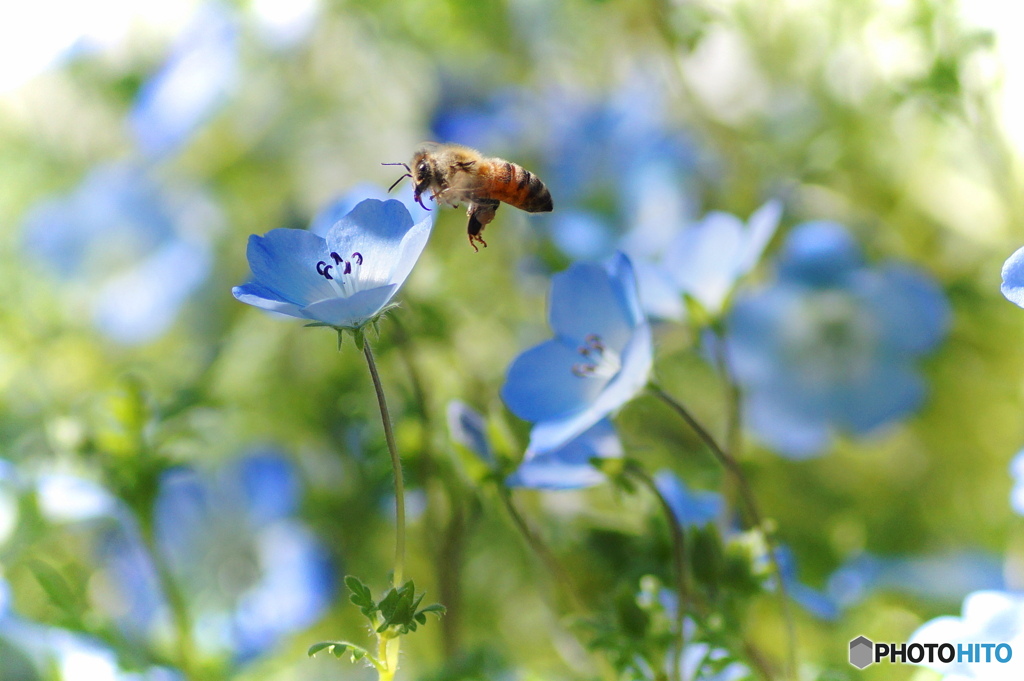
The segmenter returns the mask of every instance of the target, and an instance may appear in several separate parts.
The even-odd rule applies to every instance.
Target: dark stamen
[[[336,265],[340,265],[340,264],[343,260],[344,259],[335,252],[331,252],[330,255],[334,261]]]
[[[356,261],[357,265],[361,265],[363,262],[363,256],[358,252],[354,252],[351,257],[356,259]]]
[[[324,277],[328,280],[332,280],[334,278],[329,274],[329,270],[334,266],[328,264],[324,261],[319,261],[316,266],[316,270],[318,274]]]
[[[351,263],[350,261],[346,261],[345,265],[344,274],[350,274],[352,270]]]

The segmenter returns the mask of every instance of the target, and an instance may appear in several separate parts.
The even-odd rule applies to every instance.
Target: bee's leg
[[[486,225],[492,221],[500,204],[499,200],[487,199],[483,199],[470,203],[467,213],[469,218],[467,228],[469,242],[476,252],[479,250],[476,244],[479,243],[485,247],[488,245],[480,235]]]

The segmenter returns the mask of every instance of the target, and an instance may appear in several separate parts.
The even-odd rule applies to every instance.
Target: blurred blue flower
[[[928,621],[916,630],[910,638],[910,643],[950,643],[955,647],[959,644],[984,643],[1008,643],[1015,654],[1024,648],[1024,595],[1000,591],[976,591],[964,598],[961,617],[945,616]],[[993,658],[991,662],[980,662],[955,661],[947,664],[937,661],[922,664],[941,673],[949,681],[967,681],[974,679],[981,681],[1018,681],[1021,677],[1021,667],[1020,663],[1000,664]]]
[[[607,477],[590,462],[596,458],[621,458],[624,452],[616,430],[609,419],[604,418],[579,435],[560,447],[539,453],[528,449],[521,464],[506,480],[506,486],[546,490],[564,490],[585,488],[604,482]]]
[[[1020,515],[1024,515],[1024,449],[1015,456],[1010,465],[1011,475],[1014,480],[1014,486],[1011,492],[1011,505],[1014,511]]]
[[[447,406],[447,421],[451,439],[475,454],[487,465],[493,465],[495,460],[486,431],[486,423],[483,416],[461,401],[453,400]]]
[[[233,12],[220,2],[208,2],[199,8],[191,24],[178,39],[167,60],[156,74],[142,86],[129,117],[131,128],[142,151],[153,156],[164,155],[181,147],[227,98],[238,80],[238,22]]]
[[[1002,278],[1001,291],[1007,299],[1019,306],[1024,307],[1024,246],[1013,253],[1005,262],[1002,268]]]
[[[274,451],[260,451],[234,461],[214,476],[204,476],[191,469],[173,469],[162,477],[155,508],[155,534],[160,555],[184,595],[194,626],[193,635],[198,648],[212,654],[228,652],[241,662],[265,652],[287,634],[309,626],[328,608],[333,592],[333,572],[327,552],[312,533],[295,515],[302,490],[290,462]],[[158,635],[168,627],[168,610],[155,570],[138,539],[137,531],[126,525],[108,536],[103,552],[113,588],[121,592],[121,625],[132,634],[146,636]]]
[[[711,212],[701,220],[683,229],[672,239],[660,264],[678,288],[680,293],[692,296],[709,313],[716,316],[721,313],[738,280],[754,268],[777,229],[782,212],[782,204],[777,201],[770,201],[752,214],[746,226],[739,218],[724,212]]]
[[[205,193],[190,185],[163,181],[147,168],[129,163],[97,165],[71,193],[37,203],[26,215],[23,225],[23,246],[29,254],[47,265],[49,275],[65,284],[65,298],[78,315],[84,307],[100,330],[114,340],[128,344],[145,342],[161,335],[172,324],[184,302],[207,278],[211,263],[211,239],[223,222],[219,209]]]
[[[724,500],[720,494],[714,492],[701,490],[691,491],[680,478],[670,471],[664,470],[658,472],[654,477],[655,484],[659,492],[671,508],[678,522],[683,526],[703,526],[713,522],[722,515],[724,508]]]
[[[324,238],[310,231],[294,229],[275,229],[263,236],[251,235],[246,253],[254,277],[251,282],[233,288],[233,294],[240,301],[260,308],[321,323],[337,328],[358,329],[382,312],[411,271],[422,251],[430,234],[432,222],[428,217],[415,224],[401,202],[366,199],[345,216],[334,212],[318,216],[316,222],[332,224]]]
[[[778,260],[776,283],[738,298],[729,317],[727,345],[736,380],[743,388],[750,428],[769,446],[789,457],[804,458],[822,454],[837,430],[861,435],[913,413],[923,402],[927,388],[915,364],[920,356],[934,349],[945,337],[950,315],[947,301],[934,281],[922,272],[894,263],[871,268],[863,262],[860,250],[846,229],[835,223],[817,222],[801,225],[788,236]]]
[[[522,353],[510,366],[501,393],[508,408],[520,418],[534,423],[529,448],[536,455],[559,448],[629,401],[647,385],[653,354],[651,330],[639,305],[632,266],[625,255],[618,253],[603,264],[577,263],[553,277],[549,306],[549,323],[556,337]]]
[[[935,556],[897,557],[862,554],[848,561],[832,573],[827,582],[827,593],[842,608],[850,607],[863,600],[871,593],[877,591],[901,593],[933,601],[957,601],[966,592],[985,589],[1000,589],[1004,587],[1002,562],[997,557],[975,552],[962,552]]]
[[[787,596],[811,614],[820,619],[831,621],[838,619],[841,613],[839,605],[827,592],[815,589],[806,585],[799,581],[795,558],[792,552],[786,547],[777,547],[775,554],[777,558],[783,582],[785,586]]]

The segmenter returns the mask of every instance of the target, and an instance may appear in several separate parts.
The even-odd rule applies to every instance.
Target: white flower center
[[[609,378],[617,374],[621,368],[621,360],[619,354],[606,346],[598,334],[588,334],[583,345],[578,348],[578,353],[585,358],[585,361],[572,365],[572,373],[579,377],[594,377]]]
[[[346,298],[355,293],[355,281],[354,270],[363,264],[363,256],[358,252],[354,252],[347,260],[334,251],[330,253],[331,262],[321,260],[317,262],[315,267],[317,274],[326,279],[338,296]]]

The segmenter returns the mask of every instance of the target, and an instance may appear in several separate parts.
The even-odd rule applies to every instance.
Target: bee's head
[[[414,154],[410,168],[411,177],[414,187],[414,197],[422,206],[421,194],[438,181],[439,177],[437,164],[434,154],[438,146],[436,143],[428,142],[421,145]]]

